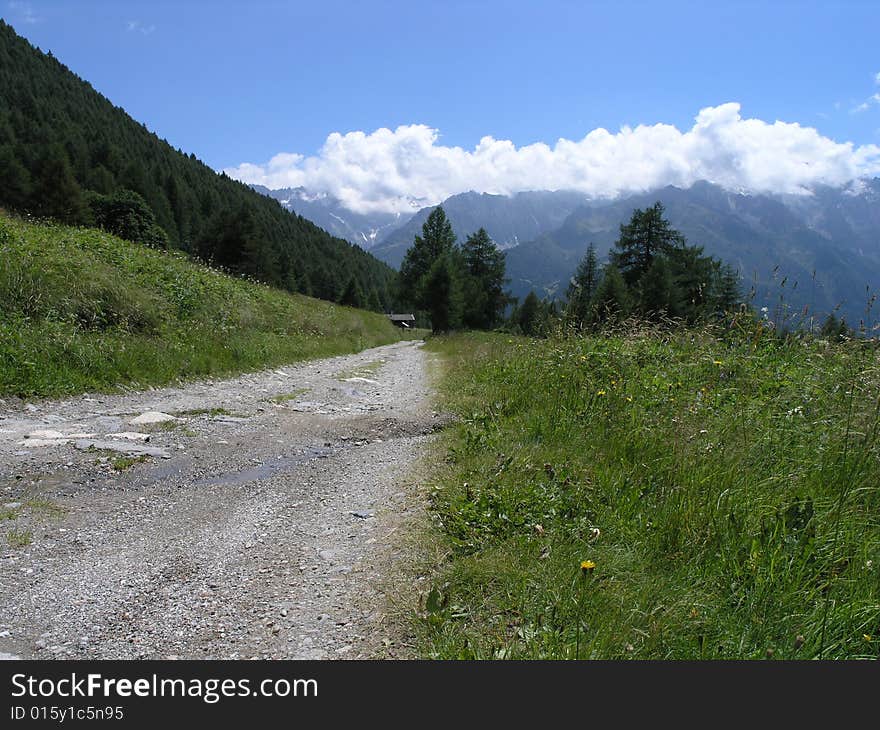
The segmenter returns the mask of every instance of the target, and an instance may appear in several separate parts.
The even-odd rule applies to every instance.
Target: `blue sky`
[[[217,169],[264,163],[280,152],[317,155],[329,134],[421,125],[436,131],[433,144],[471,150],[487,135],[520,147],[542,141],[553,146],[559,138],[578,140],[600,126],[615,134],[623,126],[667,124],[686,132],[701,109],[737,101],[742,117],[814,126],[822,137],[861,146],[880,143],[880,55],[880,3],[874,2],[515,2],[393,2],[389,0],[292,2],[0,0],[1,15],[22,35],[57,58],[149,128]]]

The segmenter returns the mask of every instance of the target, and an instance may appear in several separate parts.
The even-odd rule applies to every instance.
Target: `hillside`
[[[331,236],[306,219],[285,211],[278,203],[213,170],[153,134],[50,55],[40,52],[0,19],[0,206],[74,224],[99,224],[128,238],[181,250],[235,272],[247,274],[278,287],[335,301],[352,278],[376,309],[389,306],[393,270],[346,241]]]
[[[781,198],[733,193],[708,183],[699,183],[686,190],[672,187],[608,203],[594,203],[579,207],[555,230],[507,251],[507,271],[513,293],[521,298],[533,288],[541,295],[561,296],[591,240],[603,258],[619,234],[619,225],[629,219],[634,208],[647,208],[659,199],[672,226],[683,233],[691,244],[705,246],[705,252],[733,265],[743,276],[743,290],[755,289],[754,304],[776,310],[782,298],[791,316],[799,316],[805,306],[820,318],[836,308],[854,325],[863,317],[870,294],[880,288],[880,180],[873,180],[858,195],[834,189],[821,189],[811,196]]]
[[[160,251],[122,240],[98,230],[28,222],[3,214],[0,221],[0,395],[43,396],[111,389],[118,384],[155,385],[188,378],[248,370],[305,359],[350,352],[399,340],[400,332],[382,315],[332,304],[227,275],[197,264],[178,252]]]

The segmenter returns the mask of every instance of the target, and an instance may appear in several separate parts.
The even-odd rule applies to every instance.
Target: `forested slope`
[[[394,271],[357,247],[330,235],[307,220],[284,210],[278,203],[213,170],[194,157],[177,150],[112,103],[49,54],[45,54],[16,34],[12,27],[0,20],[0,206],[73,224],[98,225],[122,237],[160,247],[180,249],[236,273],[249,275],[275,286],[335,301],[352,282],[363,300],[357,303],[377,310],[388,306]]]

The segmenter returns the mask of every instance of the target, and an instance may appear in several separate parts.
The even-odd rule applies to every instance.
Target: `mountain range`
[[[845,188],[820,187],[802,195],[768,195],[731,191],[704,181],[685,189],[672,186],[612,200],[589,200],[584,194],[568,191],[530,191],[508,196],[469,192],[450,197],[441,203],[460,241],[482,226],[506,254],[510,291],[521,299],[532,289],[541,296],[562,298],[571,276],[592,241],[603,261],[634,208],[645,208],[660,200],[673,227],[681,231],[691,244],[703,245],[706,252],[732,265],[741,273],[743,290],[756,307],[766,306],[771,317],[783,309],[796,319],[806,307],[808,316],[823,317],[834,310],[853,324],[876,319],[866,308],[874,291],[880,288],[880,179],[862,181]],[[411,216],[360,215],[347,210],[338,200],[310,195],[303,189],[269,192],[285,205],[336,234],[369,249],[378,258],[397,268],[433,206],[420,209]]]

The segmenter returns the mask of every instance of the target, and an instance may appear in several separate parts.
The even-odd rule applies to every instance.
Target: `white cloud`
[[[382,128],[372,132],[331,133],[316,156],[282,152],[264,164],[245,163],[224,172],[243,181],[278,188],[303,186],[313,192],[327,192],[341,199],[349,208],[361,212],[410,210],[414,201],[419,205],[436,204],[451,195],[471,190],[505,195],[526,190],[576,189],[592,197],[611,197],[668,185],[687,186],[702,179],[733,189],[757,192],[804,193],[814,184],[842,185],[863,176],[880,174],[880,146],[839,143],[797,123],[742,118],[738,102],[701,109],[692,128],[683,132],[668,124],[628,126],[613,134],[599,127],[580,140],[559,139],[551,146],[541,142],[517,148],[511,141],[486,136],[471,150],[439,144],[439,131],[424,125],[405,125],[393,130]]]
[[[127,32],[139,32],[144,35],[151,35],[156,29],[156,25],[144,25],[140,20],[131,20],[126,23]]]
[[[859,104],[850,111],[853,113],[861,113],[869,109],[876,104],[880,104],[880,93],[875,93],[869,97],[863,102]]]
[[[879,85],[880,85],[880,72],[877,72],[876,76],[875,74],[875,83]]]
[[[8,9],[17,21],[26,24],[35,24],[41,22],[42,18],[37,14],[30,3],[19,0],[10,0],[7,4]]]

